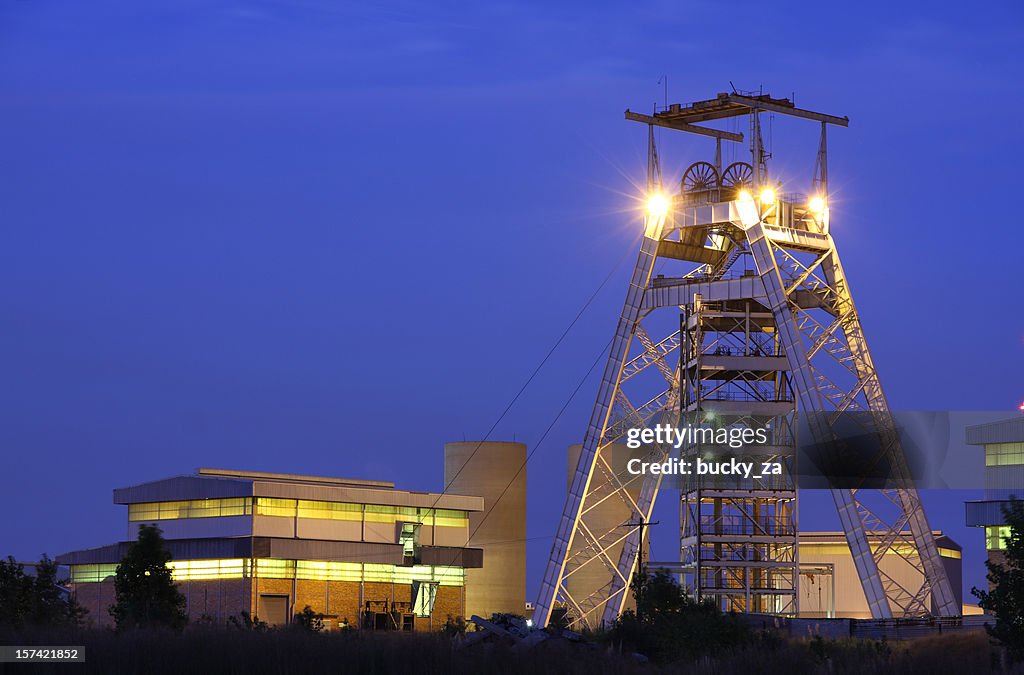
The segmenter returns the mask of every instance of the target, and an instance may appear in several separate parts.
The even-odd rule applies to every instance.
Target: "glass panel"
[[[394,578],[395,566],[384,564],[364,564],[364,581],[375,582],[392,582]]]
[[[191,581],[225,579],[237,579],[245,577],[248,570],[248,561],[243,559],[210,559],[208,560],[173,560],[166,563],[172,572],[172,578],[176,581]]]
[[[298,500],[298,517],[305,518],[352,521],[359,522],[362,518],[362,505],[353,503]]]
[[[1011,443],[1002,443],[985,445],[986,466],[995,466],[1020,465],[1024,464],[1024,442],[1015,442]]]
[[[986,548],[989,550],[1005,550],[1005,540],[1009,537],[1010,531],[1010,526],[988,526],[985,528],[986,536]]]
[[[129,521],[150,521],[171,519],[211,517],[246,515],[251,514],[251,499],[244,497],[239,498],[207,499],[134,504],[129,504]]]
[[[429,617],[433,611],[435,602],[438,584],[429,582],[417,582],[414,585],[414,610],[417,616],[424,617]]]
[[[315,561],[301,561],[296,562],[296,570],[297,578],[330,581],[346,581],[359,582],[362,578],[362,563]]]
[[[289,499],[267,498],[261,497],[256,499],[256,514],[261,515],[291,517],[295,517],[297,513],[297,500]]]
[[[70,579],[71,583],[88,583],[101,582],[116,575],[117,564],[88,564],[86,565],[75,565],[71,566]]]
[[[465,573],[464,568],[458,567],[433,567],[433,577],[441,586],[458,586],[460,587],[465,585]]]
[[[365,518],[367,522],[382,523],[396,523],[397,508],[393,506],[367,504],[365,507]]]
[[[439,527],[451,527],[468,528],[469,524],[468,513],[463,511],[444,509],[436,509],[436,518],[435,525]]]
[[[290,579],[294,577],[296,569],[296,561],[292,560],[266,559],[259,559],[256,564],[257,576],[261,578],[277,578]]]

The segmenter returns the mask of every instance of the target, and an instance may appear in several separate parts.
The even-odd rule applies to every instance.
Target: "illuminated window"
[[[248,515],[252,513],[251,499],[244,497],[237,498],[206,499],[129,504],[129,522],[143,522],[172,519],[235,516]]]
[[[989,444],[985,445],[985,452],[986,466],[1024,465],[1024,442],[1014,442],[1010,443],[1005,443]]]
[[[465,570],[459,567],[421,565],[401,566],[386,564],[347,562],[269,559],[256,559],[257,577],[267,579],[303,579],[310,580],[356,582],[365,581],[413,585],[427,583],[442,586],[465,586]],[[172,560],[167,563],[174,581],[179,582],[246,578],[251,576],[251,561],[247,559],[198,559],[194,560]],[[70,578],[71,583],[94,583],[115,578],[117,564],[71,565]]]
[[[396,507],[387,505],[381,505],[367,504],[365,507],[365,518],[366,522],[381,523],[395,523],[397,520],[397,511]]]
[[[451,566],[439,567],[436,566],[432,568],[432,578],[443,586],[465,586],[465,570],[461,567],[449,567]]]
[[[257,578],[266,578],[291,579],[295,577],[296,567],[296,561],[292,560],[268,559],[258,559],[256,562]]]
[[[208,560],[173,560],[166,563],[172,572],[172,580],[177,581],[194,581],[224,579],[238,579],[248,576],[249,566],[249,561],[244,559],[210,559]]]
[[[297,507],[298,518],[349,521],[361,522],[363,508],[362,504],[320,501],[298,500]]]
[[[369,582],[381,582],[390,583],[394,581],[395,566],[387,564],[371,564],[367,563],[363,565],[363,580]]]
[[[400,520],[418,521],[427,514],[421,512],[421,510],[414,507],[394,507],[396,515]],[[422,511],[427,511],[425,508]]]
[[[306,579],[330,581],[347,581],[358,582],[362,580],[362,564],[350,562],[306,561],[296,561],[296,574],[298,579]]]
[[[850,552],[847,544],[830,544],[802,543],[800,547],[803,555],[816,556],[848,556]],[[906,557],[912,557],[916,555],[916,547],[908,544],[893,544],[885,550],[885,555],[900,555]],[[938,551],[940,556],[957,559],[961,558],[961,552],[954,549],[939,547]],[[873,546],[873,551],[877,552],[877,544]]]
[[[417,565],[409,567],[398,566],[393,568],[393,574],[392,579],[393,583],[410,584],[419,581],[425,581],[436,582],[444,586],[464,586],[464,569],[460,567]]]
[[[436,509],[435,525],[439,527],[451,527],[468,528],[469,524],[468,512],[463,511],[444,509]]]
[[[297,501],[293,499],[285,499],[260,497],[256,499],[256,511],[257,515],[289,517],[294,518],[297,514]]]
[[[417,581],[413,583],[414,605],[414,610],[416,615],[422,617],[429,617],[433,611],[437,592],[438,584],[433,582]]]
[[[90,583],[101,582],[107,579],[113,578],[116,574],[117,564],[88,564],[84,565],[71,565],[70,579],[71,583]]]
[[[985,528],[986,540],[986,550],[1005,550],[1005,540],[1010,536],[1010,526],[988,526]]]

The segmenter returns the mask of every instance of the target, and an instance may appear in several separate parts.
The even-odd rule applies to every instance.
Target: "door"
[[[289,624],[289,603],[290,597],[287,595],[269,595],[261,594],[259,597],[257,618],[271,626],[277,626]]]

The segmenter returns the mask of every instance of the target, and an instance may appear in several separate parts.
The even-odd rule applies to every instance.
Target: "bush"
[[[314,612],[310,606],[306,605],[303,610],[294,616],[294,624],[304,630],[312,632],[321,632],[324,628],[324,615],[319,613]]]
[[[450,637],[455,637],[464,635],[467,630],[468,624],[462,616],[453,617],[452,615],[448,615],[446,622],[442,629],[442,633]]]
[[[634,577],[631,587],[636,599],[637,611],[625,611],[604,638],[623,651],[637,652],[658,662],[665,663],[717,653],[746,644],[754,638],[750,629],[735,616],[723,614],[711,600],[699,602],[687,596],[667,572],[659,571],[651,576],[641,569]]]
[[[237,616],[229,616],[227,623],[227,627],[242,630],[253,630],[261,632],[268,630],[268,624],[256,618],[252,617],[250,613],[244,610]]]

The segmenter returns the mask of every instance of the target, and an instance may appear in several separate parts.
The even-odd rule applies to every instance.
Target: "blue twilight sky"
[[[730,86],[796,96],[797,104],[851,117],[850,128],[832,133],[833,227],[892,406],[905,409],[1014,409],[1023,395],[1020,260],[1024,239],[1012,205],[1021,192],[1024,10],[1012,2],[985,3],[965,12],[962,3],[614,2],[519,3],[221,2],[40,1],[0,5],[0,452],[0,553],[29,559],[124,538],[124,511],[110,504],[111,488],[210,466],[390,479],[409,489],[439,490],[444,441],[481,438],[609,269],[616,271],[569,337],[491,438],[537,442],[611,334],[625,289],[638,223],[631,184],[643,179],[645,128],[621,120],[625,107],[646,111],[663,98],[662,74],[673,102],[708,98]],[[565,493],[565,446],[581,438],[597,386],[590,378],[529,463],[530,596],[534,595]],[[804,192],[813,164],[814,127],[777,119],[772,127],[777,174]],[[928,495],[933,524],[954,533],[967,550],[968,584],[982,584],[980,533],[963,529],[963,492]],[[709,143],[662,138],[667,173],[710,154]],[[663,498],[655,558],[672,554],[674,506]],[[803,528],[834,528],[830,507],[802,512]]]

